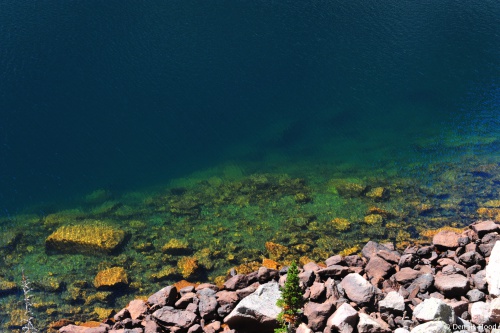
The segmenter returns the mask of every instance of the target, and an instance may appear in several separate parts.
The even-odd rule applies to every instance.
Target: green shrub
[[[302,290],[299,285],[298,268],[295,262],[292,262],[288,269],[286,282],[283,288],[281,297],[277,302],[277,306],[281,307],[282,311],[277,318],[281,325],[280,328],[275,329],[275,333],[279,333],[294,332],[299,323],[300,316],[304,302],[302,295]]]

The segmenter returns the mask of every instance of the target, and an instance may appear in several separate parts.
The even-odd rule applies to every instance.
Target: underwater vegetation
[[[279,268],[294,261],[304,264],[310,261],[320,262],[334,254],[348,255],[358,253],[361,245],[369,240],[391,241],[401,250],[412,243],[428,243],[439,228],[463,228],[479,217],[500,221],[500,165],[495,161],[467,158],[461,163],[435,163],[421,170],[427,177],[386,175],[375,172],[371,174],[340,173],[325,166],[321,173],[309,173],[303,177],[277,173],[260,173],[230,177],[218,175],[181,182],[153,191],[130,193],[117,197],[104,190],[98,190],[82,199],[82,205],[45,214],[27,213],[0,221],[5,225],[0,237],[0,316],[8,318],[3,324],[3,329],[16,330],[23,326],[23,310],[20,304],[22,266],[32,282],[32,308],[43,331],[48,327],[58,328],[62,319],[78,322],[103,320],[133,297],[145,297],[161,287],[176,282],[181,286],[207,281],[223,284],[231,269],[243,275],[261,266]]]

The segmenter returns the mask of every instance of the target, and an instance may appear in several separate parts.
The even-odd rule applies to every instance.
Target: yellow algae
[[[86,297],[85,298],[85,305],[88,305],[92,304],[96,302],[107,302],[109,301],[112,294],[111,292],[107,291],[101,291],[92,294]]]
[[[125,284],[126,286],[128,283],[128,277],[126,272],[124,268],[120,267],[115,267],[99,271],[94,280],[94,285],[96,288],[105,287],[112,287]]]
[[[216,286],[220,289],[222,289],[226,280],[226,277],[224,276],[216,276],[213,281]]]
[[[384,222],[383,221],[383,216],[379,214],[370,214],[364,217],[364,222],[371,225]]]
[[[155,281],[159,281],[167,279],[171,277],[177,273],[176,269],[174,267],[170,266],[165,266],[162,270],[157,273],[155,273],[151,274],[151,279]]]
[[[289,251],[288,247],[272,242],[267,242],[266,241],[265,246],[269,254],[271,259],[276,260],[286,255]]]
[[[500,200],[489,200],[484,203],[483,206],[489,208],[500,208]]]
[[[171,253],[175,254],[176,253],[181,253],[186,251],[189,249],[189,245],[187,241],[187,240],[173,238],[161,248],[162,252]]]
[[[94,307],[94,313],[97,315],[99,320],[101,320],[101,321],[111,317],[114,313],[115,312],[114,309],[105,308],[99,307]]]
[[[183,257],[177,262],[177,266],[179,269],[181,274],[184,278],[188,278],[192,276],[198,268],[198,260],[194,257]]]
[[[329,224],[333,226],[336,230],[340,231],[344,231],[349,229],[351,224],[349,220],[345,218],[335,218],[331,220]]]
[[[345,249],[338,253],[340,254],[338,255],[345,256],[351,255],[357,253],[361,250],[361,247],[359,245],[355,245],[355,246],[348,248]]]
[[[275,261],[270,259],[264,258],[263,258],[262,262],[262,266],[271,269],[279,269],[280,265]]]
[[[467,228],[457,228],[449,226],[444,226],[444,227],[437,229],[428,229],[422,230],[419,235],[428,238],[432,238],[438,233],[442,231],[450,231],[455,232],[459,234],[460,234]]]
[[[383,201],[388,199],[389,197],[389,190],[383,187],[376,187],[367,192],[365,196],[372,199],[376,201]]]
[[[90,224],[83,224],[67,226],[63,226],[59,228],[46,239],[46,243],[47,247],[58,251],[70,253],[82,253],[95,254],[95,252],[102,252],[109,253],[118,247],[123,241],[125,236],[125,232],[119,229],[103,223],[95,223],[99,221],[94,221]]]

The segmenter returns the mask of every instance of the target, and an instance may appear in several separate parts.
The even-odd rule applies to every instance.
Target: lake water
[[[215,279],[231,267],[266,255],[265,240],[302,248],[289,255],[306,255],[315,260],[370,238],[396,240],[396,234],[372,233],[363,225],[365,212],[373,204],[402,213],[380,225],[403,223],[407,238],[420,236],[424,227],[450,225],[460,227],[481,216],[475,211],[488,201],[498,199],[500,130],[500,4],[496,1],[385,1],[381,3],[362,1],[128,1],[1,1],[0,5],[0,216],[2,232],[0,280],[19,283],[21,267],[32,277],[38,298],[46,301],[44,321],[65,317],[97,318],[84,311],[72,312],[75,306],[118,307],[133,295],[143,295],[179,276],[157,277],[163,265],[174,265],[178,257],[161,246],[175,238],[187,243],[200,268],[191,280]],[[126,231],[127,239],[120,250],[94,258],[84,254],[68,254],[46,249],[45,239],[62,226],[86,223],[93,219]],[[94,292],[92,281],[98,271],[111,266],[125,266],[134,284],[92,303],[82,295]],[[6,288],[0,305],[5,327],[19,327],[11,315],[20,290]],[[350,229],[337,228],[329,240],[320,237],[326,222],[338,218],[349,219]],[[364,187],[357,195],[341,193],[346,181]],[[370,190],[383,187],[391,193],[389,198],[369,197]],[[427,214],[427,210],[412,211],[419,204],[441,207]],[[298,235],[285,238],[281,232],[290,226]],[[148,262],[147,267],[138,267],[134,262]],[[51,304],[65,304],[57,312]],[[82,280],[78,288],[69,281]],[[147,270],[149,277],[138,277]]]

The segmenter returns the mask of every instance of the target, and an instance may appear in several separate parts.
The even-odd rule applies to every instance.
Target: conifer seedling
[[[298,269],[296,263],[292,262],[288,269],[286,282],[282,290],[281,298],[277,302],[277,306],[281,307],[282,311],[277,318],[281,325],[280,328],[275,329],[275,333],[288,333],[295,332],[297,325],[298,327],[301,312],[304,303],[302,295],[302,290],[299,284]]]

